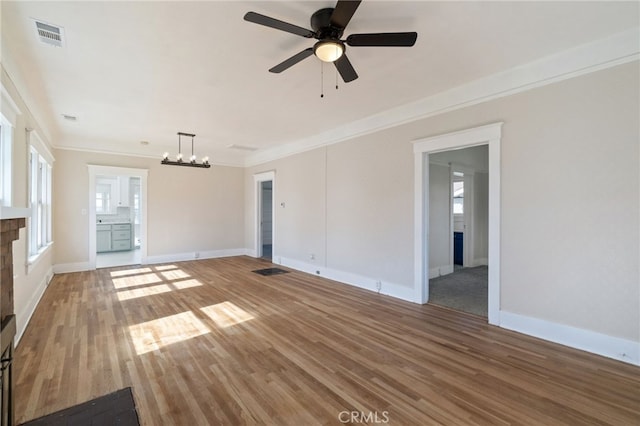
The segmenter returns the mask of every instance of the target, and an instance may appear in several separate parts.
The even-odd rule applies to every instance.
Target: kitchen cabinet
[[[120,223],[116,224],[98,224],[96,227],[97,232],[96,247],[98,253],[104,252],[123,251],[131,250],[133,248],[132,227],[130,223]]]
[[[111,225],[102,225],[100,224],[96,226],[97,233],[96,244],[96,250],[98,253],[103,252],[107,252],[111,251]]]
[[[117,207],[130,207],[130,193],[131,179],[126,176],[98,176],[96,179],[96,195],[99,201],[97,205],[97,211],[101,214],[115,214]]]
[[[131,224],[113,224],[111,234],[111,251],[132,250],[132,245]]]

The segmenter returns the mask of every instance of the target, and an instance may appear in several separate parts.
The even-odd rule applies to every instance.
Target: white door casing
[[[140,178],[140,237],[141,243],[140,247],[141,263],[144,264],[147,262],[147,185],[148,169],[142,169],[93,165],[88,165],[89,177],[89,270],[96,269],[96,241],[97,237],[96,226],[96,176],[106,175],[107,176],[119,176],[136,177]]]
[[[489,198],[488,253],[489,274],[488,283],[488,323],[496,325],[500,325],[500,169],[500,154],[502,121],[491,124],[441,135],[419,139],[413,142],[414,154],[414,280],[415,299],[419,304],[428,302],[429,291],[428,284],[429,254],[428,250],[429,232],[428,226],[429,198],[429,167],[428,154],[479,145],[488,145],[489,153]]]
[[[272,214],[271,216],[272,220],[272,258],[275,259],[276,243],[276,233],[275,198],[276,192],[275,171],[269,171],[256,174],[254,174],[254,202],[255,206],[254,213],[254,246],[253,257],[260,258],[262,255],[262,228],[261,224],[262,216],[262,182],[268,181],[272,181],[272,204],[271,202]]]

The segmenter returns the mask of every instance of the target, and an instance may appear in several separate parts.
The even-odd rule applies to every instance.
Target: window
[[[103,184],[96,184],[96,214],[109,214],[111,211],[111,186]]]
[[[460,215],[464,214],[464,181],[453,181],[453,213],[456,214],[460,214]]]
[[[6,119],[4,115],[0,114],[0,205],[7,206],[11,206],[12,202],[12,196],[11,192],[12,186],[12,145],[13,127],[10,122]]]
[[[32,134],[30,137],[31,144],[29,162],[29,185],[31,216],[29,219],[29,256],[31,262],[52,243],[51,208],[52,190],[52,158],[38,137]]]

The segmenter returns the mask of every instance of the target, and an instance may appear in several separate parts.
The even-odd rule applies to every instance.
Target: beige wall
[[[252,239],[255,234],[253,175],[268,170],[275,170],[275,216],[274,261],[285,258],[307,263],[310,267],[317,266],[411,287],[412,267],[412,246],[402,245],[412,236],[412,166],[411,147],[407,144],[390,142],[386,134],[380,133],[374,136],[313,150],[247,169],[245,179],[247,192],[246,203],[248,212],[245,232],[247,247],[253,247]],[[395,250],[395,256],[389,256],[388,249]]]
[[[20,238],[13,243],[14,277],[14,310],[17,322],[17,336],[21,336],[36,305],[52,275],[53,255],[53,247],[41,255],[37,262],[29,268],[25,266],[27,262],[27,245],[29,222],[27,219],[27,227],[20,230]],[[27,128],[36,130],[46,146],[50,148],[50,141],[46,139],[47,134],[31,114],[30,109],[6,72],[4,68],[0,67],[2,85],[18,108],[21,114],[17,116],[16,125],[13,132],[12,173],[12,207],[28,207],[28,167],[29,149],[26,130]]]
[[[413,156],[410,141],[504,120],[502,144],[501,310],[635,341],[640,341],[639,246],[639,100],[638,61],[393,128],[246,170],[245,182],[250,189],[251,174],[268,169],[276,170],[277,187],[287,189],[277,195],[279,201],[286,198],[287,205],[305,205],[301,212],[305,225],[288,229],[290,218],[281,217],[280,210],[276,210],[278,250],[306,263],[309,248],[285,244],[292,236],[282,237],[281,232],[296,232],[296,241],[320,240],[319,230],[326,219],[327,251],[326,266],[376,279],[382,277],[401,286],[413,286]],[[253,223],[249,220],[245,222],[247,242],[254,231]],[[254,208],[252,197],[247,195],[246,205],[249,212]],[[323,187],[327,197],[326,213],[322,212]],[[323,186],[320,177],[325,168],[327,183]],[[319,196],[309,205],[310,192]],[[300,158],[305,158],[305,167],[299,167]]]
[[[473,226],[474,230],[474,260],[476,264],[486,264],[488,256],[488,173],[480,172],[474,174],[474,222]]]
[[[439,164],[429,163],[429,222],[428,226],[429,238],[429,271],[430,277],[436,277],[452,272],[452,268],[450,256],[452,248],[451,221],[450,207],[451,201],[451,190],[450,186],[451,176],[450,168]]]
[[[638,61],[413,123],[398,130],[398,136],[410,140],[418,136],[436,135],[498,121],[504,121],[501,159],[502,231],[501,246],[501,310],[640,342],[639,202],[639,185],[640,93]]]
[[[395,138],[392,131],[387,131],[328,147],[327,183],[328,267],[357,274],[387,283],[408,287],[412,287],[412,246],[404,243],[412,238],[413,216],[413,185],[413,163],[411,146],[403,141]]]
[[[64,150],[57,150],[54,172],[54,240],[56,245],[55,264],[72,264],[89,262],[89,216],[82,211],[89,212],[89,164],[96,165],[148,169],[148,191],[147,256],[169,256],[188,252],[239,249],[243,248],[243,219],[244,203],[243,172],[241,168],[213,166],[209,169],[201,169],[160,165],[160,159],[155,159]]]

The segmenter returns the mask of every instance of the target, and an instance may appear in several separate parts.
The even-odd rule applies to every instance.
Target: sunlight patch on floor
[[[126,269],[115,271],[110,272],[110,277],[115,278],[125,276],[135,275],[149,273],[153,271],[149,268],[138,268],[136,269]]]
[[[179,268],[175,265],[171,264],[167,265],[162,265],[154,266],[154,269],[158,271],[162,271],[178,269]]]
[[[188,279],[190,280],[176,281],[171,283],[171,285],[176,289],[180,289],[178,290],[184,289],[201,286],[203,285],[199,280],[195,279]]]
[[[140,355],[157,350],[163,347],[209,333],[210,329],[197,318],[191,311],[181,313],[138,324],[129,327],[129,332],[135,347],[136,353]]]
[[[130,287],[134,287],[144,285],[160,283],[164,280],[155,273],[147,273],[138,275],[112,279],[112,283],[116,289],[121,289]]]
[[[146,287],[120,291],[117,294],[119,301],[124,301],[137,298],[150,296],[164,293],[172,291],[172,289],[169,285],[165,284],[161,284],[157,285],[151,286]]]
[[[215,322],[219,327],[224,328],[254,319],[254,317],[250,314],[231,302],[227,301],[201,308],[199,309]]]
[[[166,280],[171,281],[187,278],[189,278],[192,276],[180,269],[175,269],[170,271],[160,272],[160,273]]]

